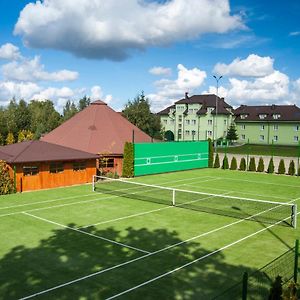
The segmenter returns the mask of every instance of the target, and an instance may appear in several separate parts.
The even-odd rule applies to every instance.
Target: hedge
[[[278,174],[285,174],[286,171],[284,161],[282,158],[279,163],[278,170]]]
[[[127,142],[126,142],[124,146],[124,150],[123,165],[122,176],[127,178],[134,177],[134,153],[133,143]]]
[[[257,172],[264,172],[264,161],[262,157],[260,157],[259,160],[258,167],[257,168]]]
[[[244,171],[246,170],[246,161],[244,157],[242,158],[241,159],[239,169],[239,170]]]
[[[268,169],[267,168],[267,173],[271,173],[270,174],[274,173],[274,165],[273,158],[271,158],[269,162]]]
[[[217,153],[215,159],[214,164],[214,168],[220,168],[220,163],[219,156]]]
[[[230,166],[230,170],[237,170],[237,161],[235,157],[232,157],[231,163]]]
[[[255,173],[256,169],[255,159],[256,158],[252,157],[251,156],[248,170],[250,171],[254,171]]]

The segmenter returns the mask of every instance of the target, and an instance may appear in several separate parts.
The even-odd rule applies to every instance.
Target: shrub
[[[208,141],[209,151],[209,155],[208,166],[209,168],[213,168],[213,158],[214,154],[213,154],[214,152],[212,140],[209,137]]]
[[[239,169],[239,170],[244,171],[246,170],[246,161],[244,157],[242,158],[241,159]]]
[[[9,194],[14,192],[14,186],[12,178],[11,179],[9,172],[9,168],[5,161],[0,160],[0,195],[2,195]]]
[[[257,172],[264,172],[264,161],[262,157],[260,157],[257,169]]]
[[[226,155],[225,155],[223,159],[222,168],[223,169],[228,169],[229,167],[228,159]]]
[[[115,172],[108,172],[104,175],[109,178],[118,179],[119,177],[119,175]]]
[[[250,171],[254,171],[255,173],[256,169],[255,159],[256,158],[252,157],[251,156],[248,170]]]
[[[282,158],[279,163],[278,170],[278,174],[285,174],[285,170],[286,172],[285,167],[284,161]]]
[[[237,161],[235,157],[232,157],[231,163],[230,166],[230,170],[236,170],[237,168]]]
[[[295,175],[295,164],[293,160],[291,160],[289,165],[288,174],[292,176]]]
[[[271,158],[269,162],[268,169],[267,168],[267,173],[271,173],[270,174],[274,173],[274,165],[273,158]]]
[[[125,177],[129,178],[134,176],[134,155],[133,150],[134,152],[133,143],[127,142],[126,142],[124,146],[124,150],[123,165],[122,176]]]
[[[220,168],[220,163],[219,156],[217,153],[215,159],[214,164],[214,168]]]

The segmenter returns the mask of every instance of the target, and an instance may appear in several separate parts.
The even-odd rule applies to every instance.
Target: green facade
[[[300,140],[300,119],[299,123],[295,122],[279,121],[275,122],[263,121],[258,122],[244,121],[246,122],[240,121],[236,123],[236,127],[238,136],[238,143],[244,143],[248,142],[252,144],[272,144],[272,140],[275,145],[297,145]]]
[[[200,168],[208,167],[208,141],[199,141],[197,142],[174,142],[152,143],[138,143],[134,144],[134,175],[137,176],[151,174],[168,172]]]
[[[209,138],[213,140],[226,137],[226,135],[232,121],[232,114],[220,114],[216,115],[211,113],[214,109],[214,107],[207,107],[207,113],[198,115],[197,112],[203,106],[199,103],[195,103],[191,104],[176,104],[174,109],[170,109],[169,115],[161,115],[161,122],[164,132],[171,131],[174,135],[174,141],[190,141],[205,140]]]

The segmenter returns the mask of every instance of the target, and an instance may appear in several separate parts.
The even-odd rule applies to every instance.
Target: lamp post
[[[220,76],[218,77],[214,75],[212,76],[215,78],[216,82],[216,103],[215,118],[215,122],[214,135],[215,149],[216,154],[217,152],[217,122],[218,106],[218,95],[219,83],[220,79],[224,76]]]

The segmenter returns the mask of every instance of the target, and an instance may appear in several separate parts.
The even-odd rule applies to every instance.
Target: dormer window
[[[207,109],[208,113],[211,113],[214,109],[214,107],[208,107]]]
[[[240,117],[242,119],[246,119],[248,115],[246,114],[241,114]]]
[[[273,119],[278,119],[282,116],[280,114],[273,114]]]
[[[259,119],[264,119],[268,116],[266,114],[259,114]]]

